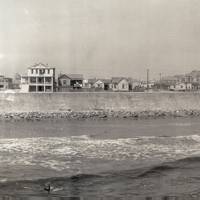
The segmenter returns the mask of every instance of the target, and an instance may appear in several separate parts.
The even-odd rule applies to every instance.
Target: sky
[[[200,70],[200,0],[16,0],[0,0],[0,74],[8,76],[13,76],[17,72],[25,74],[28,67],[40,62],[56,67],[56,73],[81,73],[88,77],[96,77],[127,76],[139,79],[146,77],[146,71],[149,67],[151,78],[158,78],[161,72],[162,76],[187,73],[193,70]]]

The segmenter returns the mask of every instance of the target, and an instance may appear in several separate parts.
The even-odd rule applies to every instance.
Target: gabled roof
[[[111,83],[111,79],[99,79],[105,84],[110,84]]]
[[[127,78],[123,77],[112,77],[111,82],[113,83],[117,83],[117,84],[123,80],[124,80],[124,79],[128,81]]]
[[[140,83],[141,81],[141,80],[130,78],[126,79],[128,80],[128,82],[132,84],[133,83]]]
[[[59,79],[64,78],[68,78],[72,80],[83,80],[84,79],[82,74],[60,74],[59,77]]]
[[[100,81],[104,83],[105,84],[107,84],[111,83],[111,79],[104,79],[98,78],[100,79],[95,78],[93,79],[88,79],[88,83],[93,84],[97,82],[98,81]]]
[[[28,68],[31,69],[35,68],[34,69],[36,68],[41,69],[51,69],[55,67],[49,67],[47,63],[46,65],[42,63],[37,63],[32,66]]]
[[[95,83],[99,82],[102,83],[104,82],[100,79],[96,79]]]
[[[95,78],[92,79],[88,79],[88,83],[91,84],[93,84],[97,82],[99,80]]]

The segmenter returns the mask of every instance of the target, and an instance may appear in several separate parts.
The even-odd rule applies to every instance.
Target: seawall
[[[70,111],[68,110],[77,111],[109,110],[118,111],[122,110],[127,111],[136,112],[152,110],[152,111],[156,111],[160,110],[164,111],[187,110],[200,110],[200,93],[191,93],[187,92],[183,93],[173,93],[169,92],[163,93],[113,93],[81,93],[75,92],[73,93],[30,93],[0,93],[0,112],[47,112]]]

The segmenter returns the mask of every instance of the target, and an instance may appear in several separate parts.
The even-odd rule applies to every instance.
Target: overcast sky
[[[137,78],[144,78],[148,67],[152,78],[159,78],[159,73],[166,75],[188,72],[194,69],[200,70],[200,0],[0,0],[0,73],[6,75],[12,76],[15,72],[26,73],[26,68],[38,62],[48,63],[50,65],[56,67],[56,72],[77,73],[83,73],[86,77],[91,76],[105,77],[114,76],[131,76]]]

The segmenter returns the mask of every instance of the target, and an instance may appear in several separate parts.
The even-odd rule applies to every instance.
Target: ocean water
[[[174,119],[138,120],[102,120],[68,121],[64,120],[26,121],[0,122],[0,199],[21,199],[32,199],[36,200],[51,199],[55,200],[74,199],[109,199],[168,200],[181,200],[200,199],[200,119],[196,118],[178,118]],[[50,193],[46,190],[50,186]]]

